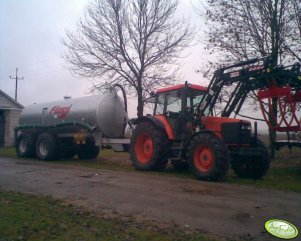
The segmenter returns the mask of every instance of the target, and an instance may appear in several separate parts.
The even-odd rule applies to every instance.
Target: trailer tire
[[[191,169],[195,175],[199,180],[212,181],[217,181],[222,180],[227,173],[229,164],[229,160],[228,151],[226,146],[222,140],[221,140],[213,134],[209,133],[202,133],[195,136],[191,141],[187,151],[187,159]]]
[[[267,148],[264,143],[260,140],[257,140],[257,144],[258,150],[260,153],[260,155],[254,155],[254,157],[245,157],[241,156],[235,157],[231,159],[231,166],[235,174],[242,178],[247,178],[260,179],[266,174],[269,169],[270,165],[270,159],[269,152]]]
[[[35,157],[35,145],[36,137],[35,135],[31,135],[26,133],[22,133],[17,139],[16,142],[16,148],[17,156],[23,158],[31,158]]]
[[[152,124],[148,122],[141,122],[134,130],[131,138],[130,151],[130,158],[134,167],[138,170],[145,171],[157,170],[164,169],[168,159],[169,143],[168,137],[164,131],[159,129]]]
[[[65,148],[62,150],[62,154],[61,156],[62,158],[71,159],[76,155],[76,148],[74,147],[72,148]]]
[[[85,146],[79,147],[77,154],[80,159],[95,159],[99,154],[100,148],[96,146],[89,145]]]
[[[95,141],[93,137],[87,139],[85,144],[79,146],[78,151],[77,149],[77,154],[80,159],[94,159],[98,156],[100,151],[100,147],[99,146],[95,146]]]
[[[60,154],[60,147],[59,138],[54,134],[47,132],[40,134],[37,140],[36,145],[36,153],[38,158],[42,160],[55,160],[59,158]]]

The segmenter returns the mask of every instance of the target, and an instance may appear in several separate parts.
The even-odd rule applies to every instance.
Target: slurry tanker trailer
[[[125,139],[125,131],[128,119],[125,93],[121,86],[115,85],[107,94],[91,96],[39,104],[34,104],[27,107],[22,111],[18,125],[15,130],[16,140],[16,149],[18,157],[36,157],[43,160],[54,160],[60,158],[71,158],[76,155],[81,159],[93,159],[98,155],[101,146],[109,145],[116,151],[121,151],[128,149],[129,139]],[[117,87],[122,89],[124,100],[117,93]]]

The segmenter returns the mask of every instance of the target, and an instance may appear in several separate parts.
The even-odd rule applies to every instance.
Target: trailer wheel
[[[100,148],[99,146],[95,146],[95,142],[94,138],[88,138],[85,144],[79,146],[78,151],[77,149],[77,154],[80,159],[95,159],[99,154]]]
[[[229,162],[228,151],[226,146],[223,141],[218,138],[214,135],[210,133],[201,133],[203,134],[196,135],[191,141],[187,151],[187,159],[189,163],[190,167],[197,178],[201,180],[212,181],[218,181],[222,179],[227,173]]]
[[[263,177],[267,172],[269,169],[270,163],[270,159],[269,152],[267,148],[264,143],[260,140],[257,140],[258,153],[252,157],[247,157],[241,156],[235,157],[231,159],[231,166],[233,170],[239,177],[244,178],[248,178],[259,179]]]
[[[35,157],[35,145],[36,137],[37,136],[24,133],[23,133],[17,138],[16,145],[16,150],[18,157],[24,158],[28,158]]]
[[[62,154],[61,156],[62,158],[71,159],[76,155],[76,151],[75,147],[71,148],[65,148],[62,150]]]
[[[46,132],[44,133],[43,133],[38,137],[36,145],[36,153],[38,158],[42,160],[55,160],[59,158],[60,154],[60,146],[58,137],[54,134]]]
[[[131,138],[130,151],[130,156],[133,166],[138,170],[146,171],[163,169],[167,162],[167,157],[169,149],[169,141],[167,136],[164,131],[160,130],[150,123],[146,122],[141,122],[135,129]]]

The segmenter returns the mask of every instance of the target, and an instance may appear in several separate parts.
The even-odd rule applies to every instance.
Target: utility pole
[[[23,77],[19,78],[18,75],[18,68],[16,68],[16,77],[14,77],[14,78],[10,76],[10,79],[14,79],[16,81],[15,92],[15,101],[17,101],[17,95],[18,85],[18,81],[19,79],[23,80],[25,78]]]

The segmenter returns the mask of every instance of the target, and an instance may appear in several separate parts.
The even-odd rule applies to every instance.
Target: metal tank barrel
[[[45,103],[31,105],[27,107],[22,111],[19,122],[20,125],[51,125],[72,121],[83,123],[95,127],[97,131],[101,131],[106,137],[113,138],[118,138],[123,137],[125,125],[126,112],[124,104],[121,98],[117,95],[116,91],[112,91],[111,93],[100,95],[89,96],[85,97]]]

